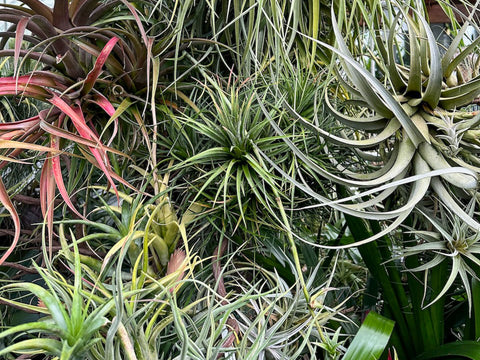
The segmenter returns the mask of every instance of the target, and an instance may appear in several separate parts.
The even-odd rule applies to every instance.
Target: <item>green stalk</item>
[[[412,306],[413,315],[416,320],[416,324],[412,327],[412,334],[417,334],[416,338],[421,341],[421,348],[416,350],[424,351],[433,349],[439,346],[443,343],[444,333],[444,310],[445,296],[427,308],[423,308],[424,302],[423,295],[425,291],[423,283],[419,280],[415,274],[407,273],[408,284]],[[434,299],[440,292],[445,284],[447,272],[447,263],[445,261],[430,271],[430,284],[431,292],[430,299]],[[420,263],[417,256],[410,256],[406,258],[405,263],[407,268],[414,268],[420,265]],[[414,240],[411,235],[403,234],[403,243],[406,244]],[[407,225],[413,225],[407,219]]]
[[[401,273],[393,261],[391,261],[392,255],[389,249],[388,238],[384,237],[377,240],[378,245],[377,247],[381,255],[383,263],[388,262],[384,265],[390,279],[390,282],[399,302],[407,326],[410,330],[416,349],[420,345],[417,338],[414,334],[418,326],[415,316],[410,312],[411,306],[404,286],[402,283]],[[381,227],[377,221],[369,221],[373,233],[377,233],[381,231]]]
[[[358,249],[364,262],[372,275],[380,284],[383,290],[385,300],[397,325],[397,329],[402,340],[403,351],[408,354],[408,358],[413,358],[414,350],[411,346],[414,342],[403,313],[401,305],[398,300],[396,292],[392,285],[392,280],[382,264],[382,259],[376,242],[371,242],[358,247]],[[360,241],[369,237],[370,233],[362,219],[357,218],[344,214],[346,221],[355,241]]]
[[[464,340],[473,340],[475,341],[480,338],[480,281],[472,277],[472,284],[471,284],[473,311],[471,317],[467,319],[464,332]]]
[[[310,301],[310,296],[308,292],[307,287],[303,275],[302,268],[298,254],[298,251],[293,238],[292,233],[288,219],[281,200],[276,189],[272,189],[284,223],[284,225],[287,231],[287,236],[294,260],[295,267],[298,274],[299,280],[306,300],[309,305]]]
[[[475,278],[472,278],[472,299],[474,311],[473,316],[475,332],[475,339],[479,339],[480,337],[480,281]]]

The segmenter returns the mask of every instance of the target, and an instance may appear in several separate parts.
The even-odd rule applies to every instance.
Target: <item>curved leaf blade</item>
[[[459,356],[464,357],[468,359],[475,360],[480,360],[480,343],[473,341],[459,341],[461,342],[448,343],[424,353],[418,356],[415,360],[421,360],[434,359],[446,357],[450,358],[452,356]]]
[[[394,327],[394,322],[374,312],[370,312],[363,323],[342,360],[374,360],[379,359],[386,347]]]

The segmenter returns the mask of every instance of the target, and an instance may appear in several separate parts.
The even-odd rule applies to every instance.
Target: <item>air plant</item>
[[[427,306],[441,298],[452,286],[457,277],[460,277],[466,293],[470,312],[472,308],[471,278],[477,278],[477,271],[475,270],[480,264],[478,257],[480,251],[480,247],[478,243],[480,239],[478,232],[474,230],[467,224],[460,219],[456,214],[452,214],[449,210],[441,207],[440,212],[441,218],[439,219],[424,212],[423,215],[433,227],[432,231],[412,230],[412,234],[418,239],[416,245],[408,246],[403,250],[402,254],[406,257],[419,254],[423,254],[429,258],[429,260],[414,268],[409,268],[408,271],[417,272],[425,272],[425,279],[429,279],[427,275],[429,271],[434,271],[434,268],[445,262],[451,263],[451,269],[444,286],[438,294],[432,294],[428,300],[427,289],[429,285],[427,281],[425,283],[424,306]],[[469,215],[473,216],[473,202],[471,202],[467,210]]]
[[[293,104],[281,98],[276,106],[284,108],[291,118],[326,142],[329,150],[337,148],[350,149],[351,155],[342,159],[331,157],[330,161],[337,169],[333,172],[294,144],[272,118],[271,124],[305,166],[319,176],[350,191],[346,197],[330,198],[316,192],[309,183],[291,177],[264,153],[263,156],[268,163],[300,189],[318,201],[320,207],[329,207],[346,214],[366,219],[391,222],[388,226],[361,243],[378,239],[398,227],[412,212],[429,191],[434,191],[447,207],[474,229],[480,230],[480,224],[463,210],[463,204],[453,194],[459,192],[470,198],[477,188],[480,171],[476,136],[479,130],[480,114],[468,106],[480,95],[479,76],[466,80],[458,76],[461,62],[476,50],[479,40],[462,47],[462,41],[468,26],[473,25],[472,16],[462,16],[463,23],[443,57],[420,6],[411,7],[407,4],[392,1],[383,7],[382,2],[373,2],[369,5],[357,1],[355,10],[362,14],[364,34],[351,38],[353,26],[363,29],[355,20],[349,22],[340,14],[338,19],[332,9],[331,15],[335,46],[319,41],[318,45],[331,52],[331,75],[322,90],[326,115],[338,121],[338,131],[327,130],[317,123],[317,117],[309,118],[303,117]],[[339,14],[346,13],[346,2],[341,1]],[[264,114],[269,117],[269,106],[263,106]],[[401,193],[407,185],[409,189],[407,197]],[[402,47],[408,37],[409,49]]]
[[[69,80],[53,73],[39,71],[31,74],[0,79],[1,95],[17,95],[23,97],[32,97],[52,106],[40,111],[38,115],[21,121],[0,124],[0,130],[2,134],[2,148],[6,149],[0,167],[5,167],[25,150],[33,150],[47,153],[40,179],[40,196],[42,211],[48,222],[50,233],[52,232],[53,212],[53,201],[55,194],[55,185],[68,206],[78,216],[83,217],[71,201],[64,184],[60,159],[60,154],[65,151],[61,144],[62,140],[72,141],[84,149],[85,157],[95,166],[103,170],[111,186],[116,189],[114,178],[129,185],[113,172],[107,155],[107,150],[121,156],[123,153],[103,145],[98,134],[88,125],[96,112],[91,112],[85,117],[86,112],[81,109],[88,106],[89,102],[93,102],[110,117],[116,113],[113,106],[101,93],[88,94],[79,98],[74,95],[69,98],[68,93]],[[81,89],[92,89],[98,78],[107,58],[118,39],[113,37],[98,55],[95,65],[83,83]],[[11,247],[4,255],[0,261],[3,262],[15,246],[20,234],[20,228],[18,216],[0,179],[0,189],[2,203],[10,212],[15,223],[16,231],[15,237]],[[48,139],[48,145],[41,145],[36,142],[43,143],[46,135]],[[73,92],[79,94],[79,89]]]
[[[28,118],[0,124],[0,136],[2,149],[0,169],[13,162],[23,161],[20,155],[27,150],[46,153],[40,177],[40,196],[42,211],[48,225],[50,240],[53,232],[53,223],[55,187],[75,217],[85,218],[72,201],[63,180],[62,171],[65,167],[62,163],[60,155],[65,154],[82,157],[101,170],[112,188],[116,191],[116,182],[134,188],[113,171],[107,152],[120,157],[128,158],[125,154],[109,146],[117,137],[121,137],[128,123],[118,119],[133,118],[141,129],[143,140],[152,155],[149,165],[156,169],[156,137],[159,131],[155,112],[165,103],[162,91],[175,80],[172,72],[177,72],[177,60],[173,68],[168,58],[185,47],[180,42],[182,31],[167,31],[171,28],[184,26],[182,19],[191,4],[186,4],[168,16],[179,16],[179,22],[163,22],[154,17],[163,12],[156,6],[146,6],[141,10],[149,13],[148,18],[143,19],[138,9],[128,2],[114,0],[103,2],[95,0],[65,2],[61,0],[56,0],[52,9],[37,0],[30,0],[21,5],[2,4],[0,20],[10,24],[0,39],[0,57],[13,58],[13,76],[0,78],[0,96],[13,96],[19,99],[34,99],[41,104],[37,115]],[[15,224],[15,235],[11,246],[0,260],[1,264],[12,251],[20,236],[20,223],[17,212],[4,185],[0,182],[0,200],[11,215]],[[141,108],[151,110],[152,115],[146,117],[148,121],[152,120],[154,136],[150,139]],[[28,73],[22,73],[24,61],[33,64]],[[112,19],[112,11],[122,15],[122,22]],[[155,31],[163,35],[154,41]],[[151,27],[155,28],[148,37],[146,31]],[[13,40],[13,49],[9,47]]]
[[[0,350],[0,356],[13,352],[20,353],[42,353],[57,356],[61,359],[79,359],[84,358],[88,351],[101,340],[98,335],[99,330],[105,327],[109,323],[107,315],[115,305],[113,299],[98,303],[91,294],[86,294],[82,288],[82,273],[78,250],[75,242],[74,268],[75,276],[73,287],[67,281],[57,273],[53,275],[44,269],[36,267],[46,284],[47,288],[31,283],[14,283],[6,285],[1,289],[5,292],[20,291],[30,292],[39,299],[38,305],[29,305],[6,298],[1,299],[7,303],[16,305],[44,315],[39,321],[26,323],[12,327],[0,333],[0,338],[10,337],[14,334],[31,333],[41,334],[41,337],[20,340]]]

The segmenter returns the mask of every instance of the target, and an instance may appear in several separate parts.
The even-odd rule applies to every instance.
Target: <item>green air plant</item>
[[[276,135],[270,122],[282,122],[281,112],[273,110],[266,117],[263,113],[261,103],[270,100],[266,91],[253,79],[248,79],[242,82],[231,75],[227,83],[212,79],[210,75],[204,73],[206,84],[200,88],[202,92],[194,101],[194,107],[179,116],[179,123],[175,126],[194,130],[174,133],[178,138],[168,154],[179,162],[173,167],[178,172],[175,176],[188,182],[194,201],[198,200],[215,211],[222,211],[225,218],[232,218],[232,232],[239,227],[263,223],[275,227],[279,218],[278,201],[289,202],[290,193],[285,181],[271,172],[272,167],[264,162],[260,152],[268,153],[289,175],[295,172],[295,160],[282,138]],[[306,138],[299,132],[294,139],[298,146],[305,147],[314,142],[314,137]],[[295,132],[294,125],[288,125],[285,130]],[[255,231],[256,225],[248,231]],[[275,219],[268,222],[268,218]]]
[[[114,306],[113,300],[97,303],[91,295],[82,291],[82,274],[79,255],[75,242],[74,271],[75,277],[73,286],[69,285],[65,279],[58,273],[52,276],[48,271],[35,266],[47,285],[47,289],[32,283],[12,283],[3,287],[2,291],[27,291],[38,297],[39,305],[27,305],[17,301],[4,298],[4,302],[44,314],[47,316],[35,322],[31,322],[15,326],[0,333],[1,338],[9,337],[17,333],[38,333],[44,335],[41,337],[15,341],[10,345],[0,350],[0,355],[4,355],[12,352],[17,353],[42,353],[57,356],[63,360],[83,359],[88,351],[101,340],[98,335],[99,330],[107,325],[108,321],[107,315]]]
[[[92,256],[81,255],[76,245],[88,239],[84,238],[76,240],[72,232],[67,236],[64,231],[68,224],[63,223],[58,226],[62,250],[54,259],[64,261],[67,269],[74,273],[73,285],[70,277],[52,268],[51,263],[47,264],[48,269],[36,268],[44,280],[46,287],[30,283],[12,283],[2,287],[3,294],[22,292],[30,293],[39,298],[38,305],[30,305],[9,297],[2,297],[3,302],[31,312],[37,312],[45,316],[34,322],[29,322],[9,328],[0,333],[0,339],[12,340],[9,345],[0,350],[1,355],[12,353],[34,354],[43,353],[66,360],[83,359],[102,359],[115,357],[132,359],[139,358],[156,358],[157,335],[173,322],[167,300],[175,297],[184,284],[183,280],[192,276],[192,272],[197,263],[196,257],[181,250],[176,250],[169,260],[165,274],[161,276],[157,273],[151,272],[148,265],[149,253],[146,245],[133,266],[132,273],[125,274],[122,270],[126,251],[122,251],[118,258],[117,267],[107,276]],[[186,311],[197,303],[193,302],[181,310]]]
[[[115,200],[115,191],[101,186],[94,186],[90,189],[96,192],[95,199],[103,205],[97,206],[90,214],[90,218],[95,221],[75,220],[63,220],[63,224],[80,224],[84,226],[87,234],[78,241],[87,242],[101,252],[107,251],[103,257],[103,261],[85,256],[81,258],[100,273],[107,268],[111,274],[111,261],[126,249],[126,253],[132,268],[139,266],[138,262],[141,257],[146,267],[144,271],[150,276],[165,271],[171,255],[175,250],[182,235],[186,230],[186,226],[192,222],[202,209],[197,203],[191,203],[179,221],[173,206],[170,201],[167,186],[169,179],[169,173],[162,178],[151,181],[152,187],[154,182],[158,182],[159,195],[146,201],[142,194],[131,195],[118,191],[117,193],[122,203],[118,206],[107,203]]]
[[[350,192],[342,198],[329,198],[318,193],[308,183],[295,180],[264,154],[264,158],[285,177],[289,178],[299,188],[321,203],[319,206],[332,208],[349,215],[383,222],[390,221],[389,225],[362,243],[377,239],[398,227],[409,215],[429,191],[434,191],[444,204],[474,230],[480,230],[480,224],[464,210],[462,199],[474,197],[479,175],[477,134],[480,122],[480,114],[469,106],[480,93],[479,76],[474,71],[472,79],[465,79],[460,76],[462,61],[475,54],[479,39],[466,46],[460,46],[468,25],[473,25],[472,16],[463,18],[464,23],[443,56],[423,13],[423,7],[376,1],[367,4],[358,0],[350,22],[345,19],[346,7],[342,0],[338,16],[332,11],[332,24],[336,42],[335,46],[318,41],[320,45],[332,53],[329,78],[322,89],[326,115],[334,118],[339,124],[337,131],[327,131],[313,119],[302,116],[294,104],[287,102],[281,96],[277,106],[285,108],[293,119],[327,143],[329,150],[343,148],[351,152],[342,158],[331,157],[330,160],[337,170],[332,172],[294,144],[280,127],[271,121],[279,136],[283,136],[297,157],[309,170]],[[354,31],[354,25],[361,18],[360,34]],[[264,106],[264,114],[269,117],[268,107]],[[401,47],[407,42],[409,47]]]
[[[425,271],[425,279],[428,279],[428,271],[434,271],[435,266],[441,266],[443,262],[451,262],[451,269],[447,279],[442,289],[436,294],[430,294],[430,298],[427,300],[427,289],[432,287],[425,281],[424,306],[427,306],[445,295],[448,290],[452,287],[457,277],[460,277],[467,296],[470,314],[472,309],[472,299],[471,280],[477,278],[477,270],[480,265],[480,261],[477,254],[480,254],[480,247],[478,243],[480,239],[478,232],[472,230],[470,227],[454,214],[449,214],[448,210],[441,207],[439,212],[442,218],[438,219],[425,213],[423,215],[429,224],[433,225],[432,231],[412,230],[412,234],[418,239],[416,244],[412,246],[406,246],[402,253],[405,257],[422,254],[429,260],[417,267],[408,269],[409,271],[416,272]],[[473,202],[471,202],[469,214],[473,217]]]
[[[178,173],[174,177],[183,179],[188,185],[188,196],[214,212],[221,223],[220,228],[231,236],[237,235],[255,239],[252,234],[260,235],[267,228],[280,230],[291,225],[285,209],[295,196],[286,180],[273,174],[272,167],[264,161],[261,153],[266,153],[289,175],[296,177],[296,159],[282,137],[275,134],[274,127],[277,122],[291,135],[293,142],[303,149],[312,145],[312,149],[319,149],[314,136],[307,136],[301,131],[297,131],[294,124],[285,123],[283,112],[273,109],[265,116],[262,104],[272,101],[266,88],[254,79],[247,79],[242,82],[231,74],[228,81],[215,80],[201,68],[207,85],[201,87],[202,92],[180,119],[178,126],[183,126],[193,129],[196,136],[180,143],[190,145],[194,153],[186,158],[180,157],[174,146],[170,154],[180,160],[173,169]],[[292,249],[299,275],[301,266],[291,233],[287,232],[288,243]],[[181,155],[189,153],[182,150]],[[297,195],[296,201],[301,201]],[[303,290],[307,291],[304,283]]]

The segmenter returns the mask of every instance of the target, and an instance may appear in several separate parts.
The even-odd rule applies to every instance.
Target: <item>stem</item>
[[[277,191],[273,188],[274,195],[281,214],[284,225],[287,231],[287,236],[290,247],[293,255],[295,267],[298,274],[299,278],[307,304],[310,304],[310,295],[308,292],[305,281],[303,275],[302,269],[299,258],[297,248],[294,241],[288,219],[284,209],[283,205],[279,196],[278,195]]]

